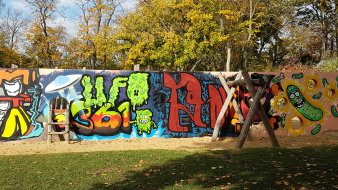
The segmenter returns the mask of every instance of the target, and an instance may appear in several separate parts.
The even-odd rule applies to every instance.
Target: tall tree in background
[[[20,61],[21,55],[17,53],[17,52],[13,50],[14,44],[14,40],[11,39],[16,39],[17,35],[19,29],[15,25],[13,26],[11,22],[10,24],[9,21],[9,16],[8,12],[5,11],[5,5],[2,0],[0,0],[0,19],[1,17],[0,24],[0,67],[11,67],[12,64],[16,64],[20,63]],[[13,18],[10,19],[16,20],[12,22],[16,23],[17,16]],[[15,29],[13,33],[13,31],[14,27]],[[18,27],[20,28],[21,26]]]
[[[79,37],[83,41],[82,48],[83,54],[89,62],[90,67],[95,69],[97,65],[101,65],[101,68],[106,69],[106,65],[113,59],[113,53],[112,46],[113,40],[111,40],[109,36],[113,33],[115,15],[118,8],[122,2],[118,0],[76,0],[77,4],[82,11],[81,18]]]
[[[33,10],[33,12],[36,16],[37,20],[35,21],[28,34],[27,33],[27,38],[30,43],[29,49],[31,54],[32,53],[36,55],[32,57],[38,57],[43,63],[48,67],[52,67],[57,60],[58,56],[54,54],[58,47],[58,42],[54,35],[60,34],[60,29],[54,29],[48,26],[48,22],[52,22],[54,18],[53,15],[55,14],[58,2],[58,0],[24,0],[29,4]]]
[[[135,12],[129,14],[121,19],[119,32],[115,37],[118,43],[118,51],[125,55],[126,64],[127,68],[134,64],[149,65],[156,69],[181,70],[191,70],[193,67],[196,70],[220,70],[225,68],[226,62],[226,44],[230,41],[234,49],[238,49],[243,44],[246,39],[246,31],[249,24],[242,17],[239,4],[235,1],[209,0],[201,0],[197,1],[189,0],[183,0],[179,1],[173,0],[153,0],[149,1],[140,1]],[[235,69],[236,65],[231,65]]]
[[[16,10],[8,8],[7,8],[3,18],[3,27],[6,28],[7,39],[8,47],[12,50],[17,49],[18,47],[18,42],[21,37],[22,33],[22,30],[27,23],[27,19],[23,16],[22,12],[20,12]]]
[[[338,26],[338,10],[337,8],[338,4],[338,0],[315,0],[317,1],[309,0],[299,0],[294,3],[296,8],[294,24],[296,24],[306,28],[310,28],[313,35],[315,35],[318,40],[319,38],[321,42],[321,46],[319,56],[317,55],[320,58],[327,53],[333,54],[334,52],[338,54],[338,34],[337,30]]]

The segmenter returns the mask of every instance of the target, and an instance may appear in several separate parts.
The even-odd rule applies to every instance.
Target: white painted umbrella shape
[[[74,74],[72,75],[61,75],[57,77],[56,78],[54,81],[47,85],[46,89],[45,87],[45,92],[47,93],[51,93],[58,92],[67,88],[73,85],[81,79],[82,75],[80,74]]]

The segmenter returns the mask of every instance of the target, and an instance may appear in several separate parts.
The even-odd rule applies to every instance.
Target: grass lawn
[[[44,155],[0,156],[0,189],[72,189],[94,189],[183,189],[285,189],[338,189],[338,145],[329,147],[311,147],[295,149],[273,148],[264,148],[236,150],[210,151],[197,151],[193,152],[170,150],[147,150],[100,152],[54,154]]]

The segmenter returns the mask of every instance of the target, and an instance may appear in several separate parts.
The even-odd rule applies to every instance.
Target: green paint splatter
[[[314,99],[318,99],[321,98],[322,94],[323,93],[319,92],[311,97]]]
[[[335,115],[333,116],[338,117],[338,112],[336,108],[336,106],[332,105],[331,107],[331,111],[332,115]],[[338,105],[337,104],[337,106],[338,106]]]
[[[324,78],[323,80],[322,78],[322,83],[324,86],[325,88],[328,84],[329,86],[329,84],[326,78]]]
[[[311,134],[314,135],[318,134],[319,133],[321,129],[321,125],[319,124],[318,123],[312,131],[311,129]]]
[[[277,83],[281,81],[281,80],[285,78],[284,74],[282,73],[279,74],[281,75],[273,79],[272,80],[273,83]]]
[[[292,77],[294,79],[301,79],[305,76],[304,75],[303,73],[298,73],[300,74],[293,74]]]

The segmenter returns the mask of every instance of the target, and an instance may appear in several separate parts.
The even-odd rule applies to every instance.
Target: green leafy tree
[[[83,66],[89,66],[93,69],[99,67],[106,70],[108,64],[112,63],[115,55],[112,47],[115,41],[109,37],[113,34],[114,28],[114,24],[117,10],[121,3],[121,1],[117,0],[77,0],[76,2],[81,11],[81,21],[79,25],[80,29],[78,38],[83,42],[80,46],[83,53],[80,56],[87,60]]]
[[[235,49],[245,43],[247,29],[249,22],[243,19],[243,15],[239,5],[236,1],[206,0],[195,1],[189,0],[183,0],[179,1],[173,0],[166,1],[162,0],[140,1],[135,11],[121,18],[118,32],[114,37],[118,43],[117,49],[123,56],[125,67],[129,67],[134,64],[149,65],[156,69],[181,70],[191,70],[193,67],[196,70],[219,70],[225,68],[226,58],[226,45],[229,41]]]
[[[54,15],[56,14],[57,8],[58,0],[25,0],[31,7],[33,12],[37,20],[33,24],[26,35],[29,45],[27,48],[27,50],[31,57],[35,59],[38,66],[45,66],[50,67],[55,66],[60,59],[59,47],[60,43],[61,34],[65,34],[64,28],[60,27],[51,28],[48,23],[54,20]]]

